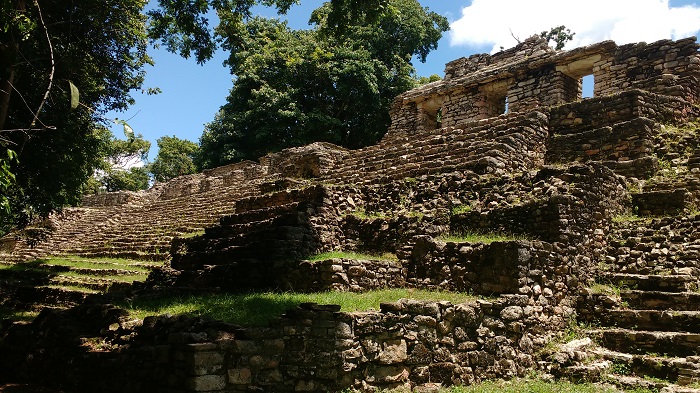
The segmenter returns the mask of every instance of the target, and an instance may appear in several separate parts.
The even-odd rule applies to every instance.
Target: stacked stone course
[[[69,211],[73,224],[55,218],[52,233],[37,252],[8,240],[3,255],[14,261],[48,254],[51,248],[63,253],[106,254],[115,250],[142,257],[172,258],[170,266],[153,273],[145,285],[229,290],[360,291],[390,287],[468,291],[488,298],[463,304],[407,300],[384,304],[379,311],[344,313],[337,306],[301,305],[264,327],[244,328],[186,317],[158,316],[134,323],[104,308],[105,317],[84,331],[121,349],[103,352],[85,349],[73,358],[70,328],[53,343],[43,340],[22,348],[30,339],[61,325],[69,325],[100,309],[88,304],[64,313],[46,312],[31,324],[11,326],[0,346],[8,354],[0,378],[34,378],[37,371],[66,364],[66,358],[105,377],[100,380],[85,379],[70,371],[46,376],[76,391],[231,392],[323,392],[354,388],[367,391],[395,387],[430,389],[440,385],[468,384],[490,378],[518,377],[535,367],[558,374],[586,357],[579,351],[544,360],[541,350],[574,319],[629,326],[638,318],[645,329],[651,329],[655,321],[689,342],[700,304],[687,290],[699,284],[697,216],[687,214],[700,199],[700,146],[694,133],[680,137],[665,126],[681,126],[698,118],[700,57],[695,39],[618,46],[609,41],[566,52],[553,51],[543,40],[531,38],[511,50],[459,59],[447,64],[445,79],[399,95],[392,108],[390,129],[380,144],[353,151],[322,142],[265,156],[258,163],[246,162],[183,177],[140,194],[124,193],[86,198],[84,207]],[[331,249],[395,254],[397,260],[333,258],[313,263],[305,258]],[[443,235],[482,232],[518,235],[527,239],[490,243],[441,240]],[[611,283],[637,286],[623,294],[633,309],[625,309],[621,300],[586,288],[601,277]],[[692,371],[698,360],[688,356],[677,367],[662,361],[684,384],[700,380],[700,373]],[[626,341],[643,341],[646,333],[611,331],[599,335],[620,350]],[[594,98],[581,101],[581,77],[594,75]],[[623,213],[669,216],[643,221],[625,221]],[[680,308],[684,298],[691,303],[679,315],[663,314],[659,307]],[[162,243],[148,241],[157,229],[163,232]],[[672,170],[682,171],[676,177],[662,176]],[[121,377],[131,380],[129,385],[114,383]],[[118,245],[102,250],[107,241]]]

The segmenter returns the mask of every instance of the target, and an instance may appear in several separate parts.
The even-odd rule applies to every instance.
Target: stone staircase
[[[322,185],[304,188],[279,191],[236,201],[236,214],[221,217],[218,225],[207,228],[203,234],[189,238],[176,239],[172,245],[172,268],[185,271],[185,276],[190,272],[205,269],[201,279],[208,280],[206,285],[229,288],[239,291],[246,288],[265,287],[265,283],[270,284],[276,275],[275,271],[286,261],[305,258],[317,251],[319,247],[322,229],[316,228],[317,224],[315,216],[322,207],[325,191]]]
[[[580,321],[595,326],[584,331],[597,345],[587,350],[588,365],[577,364],[569,374],[596,371],[583,377],[590,379],[604,378],[625,388],[644,388],[665,392],[700,392],[700,278],[697,265],[698,239],[697,216],[676,216],[659,218],[634,223],[622,222],[613,230],[614,238],[627,240],[612,240],[605,257],[607,269],[598,278],[599,288],[587,289],[579,304]]]
[[[48,260],[38,260],[21,263],[0,263],[0,307],[19,310],[38,311],[44,308],[63,308],[79,304],[89,295],[115,291],[128,288],[136,281],[144,281],[152,269],[160,265],[159,263],[123,260],[88,260],[77,257],[65,257]]]
[[[125,258],[142,260],[163,261],[169,258],[170,245],[173,238],[203,231],[207,227],[215,224],[221,216],[232,213],[237,199],[258,194],[258,189],[254,186],[243,188],[232,186],[166,199],[154,198],[131,202],[115,206],[93,206],[67,209],[63,216],[54,217],[48,225],[50,236],[34,245],[21,241],[15,246],[15,251],[11,254],[0,253],[0,261],[11,262],[28,261],[48,255],[75,255],[91,258]]]
[[[534,168],[541,164],[544,158],[544,146],[547,136],[546,125],[547,117],[538,111],[525,114],[509,115],[473,122],[459,126],[418,132],[410,136],[410,140],[404,136],[385,137],[380,144],[354,151],[350,157],[342,161],[324,180],[339,184],[361,184],[366,185],[429,174],[444,173],[460,170],[472,170],[478,173],[495,173],[502,174]]]

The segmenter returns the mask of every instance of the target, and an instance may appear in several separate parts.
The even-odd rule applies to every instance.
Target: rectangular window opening
[[[581,79],[582,90],[582,93],[581,98],[590,98],[594,97],[594,88],[595,82],[593,73],[585,76]]]

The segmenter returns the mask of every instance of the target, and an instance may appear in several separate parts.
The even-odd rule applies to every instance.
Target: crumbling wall
[[[428,121],[441,108],[442,126],[451,126],[462,122],[493,117],[507,112],[524,112],[543,107],[555,106],[582,99],[582,76],[594,75],[594,97],[603,97],[634,89],[660,94],[697,104],[700,94],[700,57],[694,37],[676,41],[664,40],[649,44],[643,43],[618,46],[609,41],[565,52],[552,51],[543,40],[533,37],[514,48],[492,55],[483,54],[456,60],[447,65],[445,79],[402,94],[396,98],[392,111],[392,123],[388,135],[397,133],[410,134],[416,131],[439,126]]]
[[[698,52],[699,46],[694,36],[676,41],[668,40],[661,40],[650,44],[642,43],[637,43],[620,46],[613,52],[594,65],[596,76],[597,94],[603,96],[631,89],[639,89],[670,96],[678,97],[694,103],[698,102],[700,91],[698,83],[700,76],[700,56]]]

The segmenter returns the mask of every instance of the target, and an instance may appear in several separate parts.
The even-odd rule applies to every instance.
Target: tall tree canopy
[[[143,66],[151,61],[147,55],[146,17],[142,13],[146,0],[83,0],[79,1],[1,0],[2,15],[12,17],[3,20],[0,35],[0,106],[3,123],[0,133],[0,151],[14,150],[18,159],[4,162],[16,181],[5,195],[9,209],[0,213],[0,230],[78,201],[83,184],[100,165],[112,134],[104,132],[103,114],[110,110],[124,109],[133,102],[130,91],[141,87],[144,75]]]
[[[415,0],[388,0],[376,9],[377,13],[354,9],[342,25],[328,21],[341,6],[352,7],[353,1],[326,3],[312,14],[311,21],[316,28],[309,30],[291,30],[286,23],[273,19],[251,18],[242,26],[238,18],[223,18],[216,32],[223,38],[222,47],[230,52],[227,64],[236,78],[227,102],[213,121],[207,125],[200,141],[206,168],[246,159],[254,159],[272,151],[317,141],[326,141],[353,148],[375,143],[381,138],[390,122],[388,111],[394,96],[415,86],[415,71],[410,61],[414,55],[423,61],[449,26],[445,18],[424,8]]]
[[[195,173],[197,170],[195,163],[195,159],[199,154],[199,146],[193,142],[173,136],[163,136],[157,140],[159,150],[156,158],[148,167],[148,171],[152,174],[155,181],[163,182],[179,176]]]
[[[145,0],[0,0],[1,13],[0,24],[0,231],[78,201],[85,182],[101,167],[113,148],[113,137],[104,127],[106,111],[126,109],[133,101],[130,92],[142,88],[145,65],[151,62],[146,52],[148,37],[185,57],[193,56],[201,63],[211,58],[218,45],[231,52],[227,64],[237,79],[227,104],[202,137],[203,157],[221,154],[203,163],[212,166],[252,157],[274,150],[315,140],[326,140],[354,147],[377,141],[388,122],[387,111],[391,98],[412,85],[411,57],[417,55],[422,61],[448,27],[446,19],[421,7],[416,0],[331,0],[312,15],[313,31],[292,31],[282,22],[252,18],[251,7],[258,5],[273,6],[283,13],[300,0],[159,0],[159,6],[144,15]],[[207,14],[215,11],[222,23],[212,29]]]

